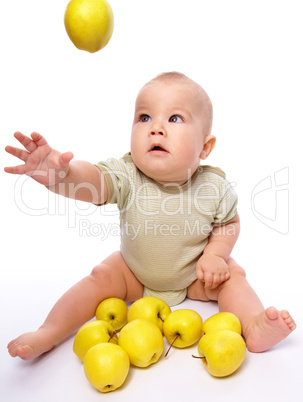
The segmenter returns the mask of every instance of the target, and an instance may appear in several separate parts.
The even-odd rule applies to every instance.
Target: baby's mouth
[[[150,152],[165,152],[167,153],[168,151],[160,145],[153,145],[150,150]]]

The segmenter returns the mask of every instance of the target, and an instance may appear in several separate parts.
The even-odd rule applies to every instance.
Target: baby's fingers
[[[28,152],[18,148],[10,146],[6,146],[5,149],[5,151],[14,156],[25,162],[27,159],[29,154],[28,153]]]
[[[214,278],[213,274],[208,272],[204,272],[204,278],[205,288],[210,289],[214,288],[213,287],[214,282]]]
[[[30,138],[26,136],[20,132],[15,132],[14,136],[24,147],[28,152],[32,152],[36,150],[37,146],[34,141]]]
[[[214,289],[223,282],[229,278],[226,278],[225,280],[225,275],[215,274],[208,274],[210,275],[206,282],[205,283],[205,287],[209,289]]]
[[[212,289],[216,288],[218,286],[222,283],[226,281],[230,278],[230,275],[228,271],[226,274],[214,274],[213,278],[213,282],[211,288]]]
[[[227,281],[230,277],[230,273],[229,270],[225,273],[223,281]]]
[[[10,167],[5,167],[4,170],[7,173],[13,174],[17,174],[21,175],[27,173],[26,168],[24,164],[22,165],[21,165]]]
[[[43,146],[48,145],[47,141],[46,140],[43,136],[36,132],[33,132],[31,135],[33,141],[37,148],[37,146]]]
[[[14,137],[23,145],[26,150],[30,153],[34,152],[38,147],[48,145],[47,142],[43,136],[35,132],[31,133],[31,138],[26,136],[20,132],[14,132]]]
[[[74,155],[70,152],[66,152],[62,154],[61,153],[59,160],[60,164],[63,168],[67,167],[71,160],[73,159]]]
[[[16,157],[25,162],[27,162],[26,161],[28,157],[28,153],[25,151],[11,146],[7,146],[5,149],[8,153]],[[17,174],[24,174],[26,171],[26,167],[24,163],[23,165],[21,165],[10,167],[5,167],[4,170],[6,173]]]

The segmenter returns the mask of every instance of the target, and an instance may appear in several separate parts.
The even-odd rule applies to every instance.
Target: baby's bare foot
[[[263,352],[274,346],[288,336],[296,327],[295,321],[286,310],[280,311],[273,307],[269,307],[263,312],[258,315],[250,324],[244,334],[248,350],[252,352]]]
[[[52,349],[55,345],[49,333],[42,329],[40,329],[34,332],[26,333],[15,339],[10,342],[7,347],[9,354],[13,357],[19,357],[24,360],[30,360]]]

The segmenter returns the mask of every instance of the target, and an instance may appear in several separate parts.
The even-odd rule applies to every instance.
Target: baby
[[[220,311],[230,311],[239,317],[247,347],[251,352],[263,352],[281,341],[297,327],[287,310],[279,311],[273,307],[265,309],[246,279],[245,272],[230,256],[239,234],[239,217],[237,211],[237,196],[221,170],[207,165],[200,165],[200,160],[205,160],[214,148],[216,139],[211,133],[212,119],[212,104],[206,92],[196,83],[182,74],[174,72],[162,74],[149,82],[140,90],[136,102],[131,137],[131,152],[120,159],[112,159],[95,165],[85,161],[74,161],[72,152],[61,153],[51,148],[40,134],[32,133],[30,138],[18,132],[14,135],[26,150],[7,146],[6,151],[26,163],[18,166],[4,168],[7,173],[28,175],[52,191],[65,196],[100,205],[116,203],[120,211],[121,231],[121,249],[111,255],[93,269],[90,275],[83,279],[64,294],[55,305],[40,328],[34,332],[24,334],[9,343],[8,350],[11,356],[27,360],[32,359],[51,349],[93,317],[97,306],[104,298],[115,297],[130,302],[147,295],[154,295],[174,306],[187,298],[204,301],[217,300]]]

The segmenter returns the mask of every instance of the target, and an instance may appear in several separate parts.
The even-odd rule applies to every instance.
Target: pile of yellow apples
[[[123,300],[116,298],[109,298],[102,301],[96,309],[96,319],[85,324],[78,330],[73,343],[73,351],[83,364],[86,377],[93,387],[102,392],[114,391],[124,383],[128,375],[131,365],[139,367],[147,367],[159,361],[164,352],[164,335],[170,345],[165,355],[166,358],[171,347],[186,348],[198,342],[198,356],[192,356],[202,360],[204,366],[209,373],[216,377],[225,377],[236,371],[244,361],[246,350],[246,345],[241,335],[241,325],[239,320],[234,314],[227,312],[221,312],[207,318],[204,323],[201,317],[196,311],[189,309],[180,309],[173,311],[166,302],[156,297],[148,296],[136,301],[128,307]]]

